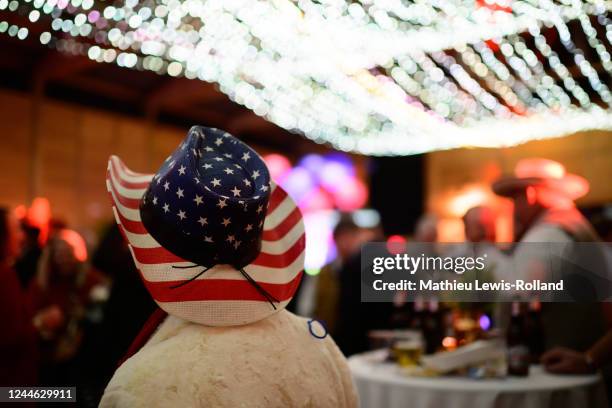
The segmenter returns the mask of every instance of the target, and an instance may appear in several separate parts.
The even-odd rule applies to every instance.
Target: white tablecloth
[[[547,407],[568,408],[608,407],[605,389],[599,375],[554,375],[547,373],[539,366],[532,366],[528,377],[510,377],[502,379],[494,379],[478,380],[466,378],[450,377],[425,378],[411,377],[401,374],[395,364],[382,362],[386,354],[382,351],[375,351],[353,356],[348,361],[359,395],[362,408],[480,408],[494,407],[541,408]]]

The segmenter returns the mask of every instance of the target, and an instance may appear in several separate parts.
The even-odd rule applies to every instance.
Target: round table
[[[397,364],[383,362],[387,355],[384,349],[352,356],[348,361],[359,395],[361,408],[421,408],[450,408],[513,407],[532,408],[553,407],[557,408],[570,407],[607,407],[608,403],[604,386],[599,375],[554,375],[546,372],[539,366],[532,366],[528,377],[509,377],[501,379],[485,379],[479,380],[460,377],[411,377],[401,374]]]

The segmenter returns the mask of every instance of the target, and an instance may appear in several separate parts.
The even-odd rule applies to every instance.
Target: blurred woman
[[[61,230],[50,239],[41,257],[38,271],[32,290],[37,309],[57,308],[61,311],[62,321],[57,325],[41,332],[42,342],[41,352],[43,361],[41,379],[45,385],[64,384],[73,380],[76,374],[74,363],[82,341],[84,324],[93,306],[107,296],[106,282],[103,276],[89,267],[86,261],[87,255],[85,242],[79,234],[71,230]]]
[[[13,268],[14,263],[20,252],[24,236],[17,219],[5,208],[0,207],[0,321],[2,326],[0,337],[0,386],[27,386],[36,385],[37,377],[37,334],[32,322],[32,314],[28,298],[22,289],[16,273]]]

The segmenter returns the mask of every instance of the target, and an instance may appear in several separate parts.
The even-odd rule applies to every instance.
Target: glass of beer
[[[420,361],[422,354],[423,350],[423,346],[422,342],[417,339],[405,339],[403,340],[399,340],[395,342],[392,348],[392,352],[396,360],[401,367],[409,367],[418,365]]]

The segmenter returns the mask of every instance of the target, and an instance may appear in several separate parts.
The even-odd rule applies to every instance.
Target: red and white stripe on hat
[[[292,199],[285,191],[274,183],[264,224],[261,252],[255,260],[243,268],[259,285],[280,302],[275,309],[239,272],[229,265],[217,265],[186,285],[172,289],[171,287],[191,278],[204,268],[179,269],[172,266],[188,266],[193,264],[173,254],[160,245],[147,231],[141,221],[139,209],[140,200],[154,175],[136,173],[128,169],[118,157],[113,156],[109,159],[106,184],[111,197],[116,222],[127,241],[135,263],[148,290],[159,306],[169,314],[200,324],[212,326],[229,326],[246,324],[260,320],[284,308],[292,298],[299,284],[304,267],[305,245],[305,232],[301,212]]]

